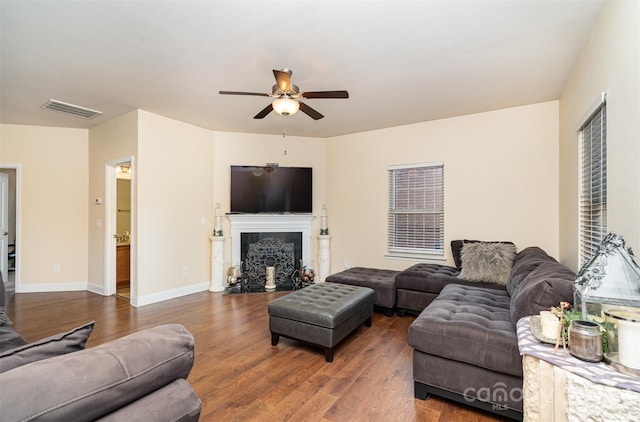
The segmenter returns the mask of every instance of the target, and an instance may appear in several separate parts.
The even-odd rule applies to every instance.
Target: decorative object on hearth
[[[636,369],[620,361],[621,356],[627,364],[636,365],[636,361],[627,359],[628,353],[638,354],[640,328],[633,329],[640,323],[640,268],[634,260],[632,250],[626,247],[624,239],[615,233],[609,233],[602,242],[596,254],[581,269],[574,284],[574,301],[577,308],[581,310],[583,319],[601,324],[605,331],[604,359],[620,372],[635,372],[635,376],[640,376],[640,368]],[[630,338],[635,338],[631,343],[626,341]]]
[[[314,283],[315,273],[314,269],[307,265],[302,261],[301,262],[299,271],[300,273],[300,279],[302,282],[309,283]]]
[[[321,222],[320,235],[329,235],[328,222],[327,209],[326,204],[323,204],[321,218]]]
[[[229,286],[233,286],[242,281],[242,260],[239,264],[235,264],[228,266],[227,273],[227,282]]]
[[[267,266],[265,269],[266,282],[265,285],[265,290],[271,291],[276,289],[275,278],[275,267],[271,266]]]
[[[293,71],[289,69],[273,70],[276,81],[271,93],[240,92],[236,91],[218,91],[222,95],[239,95],[262,96],[276,98],[270,104],[253,117],[256,119],[262,119],[268,115],[272,110],[283,116],[290,116],[295,114],[299,110],[315,120],[321,119],[325,116],[298,99],[302,97],[308,99],[349,99],[349,93],[343,90],[337,91],[300,92],[299,86],[291,83],[290,79]]]
[[[214,231],[213,235],[216,236],[223,236],[222,223],[222,218],[220,204],[216,203],[215,213],[214,218]]]

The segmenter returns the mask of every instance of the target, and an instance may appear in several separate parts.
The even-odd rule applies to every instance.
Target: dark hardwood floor
[[[362,326],[338,346],[332,363],[326,363],[323,351],[282,337],[278,345],[272,348],[268,323],[267,304],[273,299],[287,293],[262,293],[229,295],[205,292],[138,308],[130,306],[126,299],[102,296],[88,292],[14,294],[7,305],[7,314],[14,322],[14,327],[30,342],[74,327],[90,320],[97,321],[87,347],[92,347],[139,330],[167,323],[182,323],[195,335],[196,354],[194,367],[188,379],[203,403],[201,420],[258,421],[498,421],[498,417],[438,398],[423,401],[413,398],[412,349],[407,343],[407,332],[413,317],[386,317],[378,312],[374,314],[372,327]]]

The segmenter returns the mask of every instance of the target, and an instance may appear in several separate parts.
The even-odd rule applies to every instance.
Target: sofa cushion
[[[38,417],[44,420],[87,421],[94,420],[112,412],[156,390],[178,378],[187,378],[193,364],[194,354],[194,338],[182,325],[172,324],[144,330],[99,346],[21,366],[0,374],[0,385],[10,385],[11,388],[3,389],[0,410],[3,420],[28,420]]]
[[[195,422],[199,420],[202,405],[201,401],[194,392],[189,382],[183,379],[177,379],[171,383],[143,397],[138,400],[99,419],[95,422],[108,422],[139,421],[143,420],[150,421]]]
[[[554,258],[549,256],[545,251],[538,247],[528,247],[519,252],[516,256],[506,289],[511,296],[513,296],[520,283],[535,269],[540,265],[547,262],[557,262]]]
[[[481,282],[474,282],[462,279],[458,277],[460,272],[454,267],[444,265],[420,263],[412,266],[400,272],[396,277],[396,289],[408,290],[439,294],[445,286],[453,283],[478,287],[497,289],[504,289],[504,287],[495,283]]]
[[[521,281],[511,297],[510,310],[512,326],[515,328],[519,319],[523,317],[537,314],[543,310],[548,310],[550,307],[559,305],[561,301],[573,302],[573,285],[576,275],[570,269],[557,262],[549,261],[540,264]]]
[[[429,354],[482,367],[491,370],[522,377],[522,366],[518,348],[516,332],[511,323],[509,308],[510,299],[506,291],[486,289],[469,286],[452,284],[444,288],[440,294],[416,319],[410,326],[408,340],[409,344],[416,349]]]
[[[394,308],[396,303],[396,295],[395,278],[399,271],[360,267],[354,267],[328,276],[324,281],[330,282],[370,288],[374,289],[375,293],[375,304],[382,307],[389,308]]]
[[[478,242],[474,243],[466,243],[463,247],[461,251],[462,270],[459,277],[472,281],[483,281],[496,283],[506,285],[509,279],[516,253],[515,245],[503,243]]]
[[[95,322],[91,322],[66,332],[54,335],[43,339],[4,351],[0,355],[0,373],[4,372],[29,363],[73,352],[84,349],[87,341],[93,329]]]

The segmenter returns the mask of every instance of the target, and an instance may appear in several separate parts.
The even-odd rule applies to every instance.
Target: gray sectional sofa
[[[0,420],[5,421],[47,420],[74,421],[123,421],[144,420],[185,422],[198,420],[201,412],[201,402],[186,379],[194,363],[194,338],[181,324],[164,325],[141,331],[86,350],[85,345],[93,327],[93,322],[36,342],[28,343],[12,327],[3,312],[5,297],[4,285],[0,275],[0,321],[0,354]]]
[[[529,247],[516,254],[506,286],[493,283],[490,287],[460,279],[456,268],[452,267],[436,269],[428,267],[423,273],[423,289],[433,293],[440,288],[436,296],[420,313],[409,329],[408,342],[414,348],[413,363],[414,391],[416,398],[424,399],[433,394],[516,419],[522,419],[522,361],[518,349],[516,330],[517,321],[524,316],[533,315],[565,301],[572,302],[575,274],[538,247]],[[416,278],[416,267],[410,273],[412,278]],[[397,284],[403,276],[401,272],[396,279]]]
[[[475,240],[453,240],[450,245],[456,266],[419,263],[401,271],[395,271],[356,267],[331,275],[326,281],[370,287],[376,291],[376,309],[390,316],[390,311],[396,309],[398,315],[411,314],[418,316],[409,328],[408,342],[414,348],[413,361],[414,392],[416,398],[424,399],[433,394],[516,419],[522,419],[522,363],[517,344],[516,323],[522,317],[536,314],[563,301],[571,302],[573,298],[573,285],[576,275],[540,248],[531,246],[517,253],[513,242],[483,242]],[[465,251],[477,250],[488,245],[502,251],[503,255],[498,258],[491,254],[485,256],[482,268],[492,274],[493,267],[503,267],[499,277],[490,274],[486,277],[469,272],[469,265],[473,263]]]

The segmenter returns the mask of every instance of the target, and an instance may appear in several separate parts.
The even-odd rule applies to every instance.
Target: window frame
[[[607,233],[607,117],[606,96],[603,92],[600,98],[589,110],[578,129],[579,150],[578,159],[578,258],[580,268],[594,256]]]
[[[444,192],[444,161],[394,165],[387,166],[387,252],[386,257],[396,259],[426,260],[437,261],[445,261],[444,248],[444,223],[445,215]],[[427,177],[434,177],[435,184],[422,180],[423,186],[422,200],[426,202],[430,198],[434,207],[424,207],[412,209],[396,207],[398,189],[397,178],[400,173],[415,170],[430,172],[436,169],[436,174]],[[405,221],[405,225],[410,224],[411,217],[408,215],[434,216],[437,221],[429,227],[427,220],[420,222],[433,231],[433,235],[426,234],[429,230],[423,230],[422,235],[410,238],[404,237],[397,229],[399,223],[397,218],[402,215],[408,217]],[[433,240],[435,248],[420,247],[419,243],[423,243]],[[405,186],[404,190],[417,188]],[[409,245],[404,247],[402,243]]]

